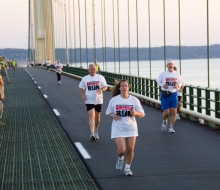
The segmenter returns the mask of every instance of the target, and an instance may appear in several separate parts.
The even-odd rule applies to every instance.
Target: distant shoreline
[[[134,61],[138,60],[142,61],[157,60],[162,60],[170,58],[177,60],[181,58],[181,60],[190,59],[206,59],[208,52],[209,54],[209,58],[220,58],[220,44],[214,45],[209,45],[209,52],[207,46],[182,46],[179,48],[179,46],[153,47],[151,49],[147,48],[138,48],[133,47],[127,48],[124,47],[120,48],[107,47],[92,49],[94,48],[83,48],[69,49],[69,62],[93,62],[94,59],[96,59],[100,62],[105,61],[109,62],[120,61]],[[8,59],[16,59],[16,60],[20,59],[25,60],[28,53],[28,49],[10,48],[6,48],[4,49],[0,49],[0,56],[4,56]],[[66,50],[63,48],[57,48],[56,51],[57,58],[61,59],[61,62],[65,62]],[[164,49],[167,52],[164,58]],[[178,50],[181,49],[181,54]],[[96,54],[96,57],[93,55]]]

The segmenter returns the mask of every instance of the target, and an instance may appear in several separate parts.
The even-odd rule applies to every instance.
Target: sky
[[[0,29],[0,48],[28,48],[28,0],[0,0],[1,13],[0,22],[3,27],[4,25],[4,30]],[[206,45],[207,43],[207,0],[180,0],[181,4],[181,45],[193,46]],[[136,11],[135,13],[136,0],[130,0],[130,47],[148,47],[149,42],[148,37],[149,33],[148,22],[148,7],[147,0],[138,0],[138,36],[137,38]],[[163,0],[150,0],[151,12],[151,46],[156,47],[163,46],[164,42],[163,13]],[[166,0],[166,45],[178,45],[179,41],[178,24],[178,0]],[[120,47],[128,47],[128,24],[127,17],[128,13],[127,8],[127,0],[119,0],[119,14],[120,16],[119,21],[120,25],[118,29],[117,16],[117,1],[115,0],[115,40],[117,47],[120,41]],[[210,44],[220,44],[220,11],[218,10],[220,6],[220,0],[209,0],[209,36]],[[106,46],[111,48],[114,44],[113,38],[112,9],[112,0],[105,0],[106,4]],[[94,0],[95,4],[96,28],[96,46],[101,47],[103,43],[102,32],[101,17],[100,0]],[[85,23],[84,0],[81,0],[81,9],[80,13],[81,25],[81,41],[79,38],[79,27],[76,30],[76,47],[80,46],[85,47]],[[93,47],[92,24],[92,13],[91,4],[92,0],[86,0],[87,4],[87,17],[88,47]],[[68,32],[68,40],[69,44],[74,44],[73,39],[73,20],[70,20],[68,27],[72,27],[71,32]],[[76,26],[79,26],[78,20],[78,1],[75,0]],[[56,36],[56,44],[62,46],[64,45],[64,39],[60,41],[61,36]],[[61,11],[58,16],[59,18],[63,18]],[[60,22],[60,29],[64,24]],[[71,10],[72,10],[72,4],[69,4]],[[59,1],[64,2],[64,0]]]
[[[27,49],[28,45],[28,37],[27,39],[28,33],[28,0],[0,0],[1,14],[0,21],[1,25],[0,36],[0,48],[16,48]]]

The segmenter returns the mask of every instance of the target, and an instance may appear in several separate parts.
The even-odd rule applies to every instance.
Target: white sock
[[[131,163],[130,166],[128,163],[127,165],[126,163],[125,168],[129,168],[130,170]]]

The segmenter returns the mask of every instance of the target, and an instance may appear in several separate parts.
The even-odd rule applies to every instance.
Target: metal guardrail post
[[[197,112],[202,113],[202,87],[201,89],[198,85],[197,90]]]
[[[152,99],[154,96],[154,79],[149,79],[150,81],[150,86],[149,90],[150,96]]]
[[[216,100],[215,107],[215,116],[216,118],[220,118],[220,89],[216,89],[215,92],[215,102]]]
[[[190,85],[189,90],[189,102],[190,110],[194,111],[194,92],[193,87],[194,86]]]
[[[210,115],[210,108],[209,110],[210,106],[210,92],[208,88],[207,87],[205,93],[206,99],[205,100],[205,104],[206,110],[205,108],[206,111],[206,115]]]
[[[187,89],[190,87],[187,85],[186,84],[183,90],[183,98],[182,96],[183,100],[182,98],[182,104],[183,108],[187,108],[187,103],[186,105],[187,99]]]

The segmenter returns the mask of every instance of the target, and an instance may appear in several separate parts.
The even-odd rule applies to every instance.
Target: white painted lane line
[[[33,80],[35,79],[33,78],[32,78]]]
[[[90,159],[91,157],[90,156],[80,142],[75,142],[75,144],[78,149],[84,158],[85,159]]]
[[[39,89],[42,89],[40,88],[42,87],[38,86]]]
[[[61,114],[55,109],[53,109],[54,113],[58,116]]]
[[[35,80],[34,83],[37,83]]]
[[[46,98],[48,98],[47,95],[44,94],[43,96]]]

